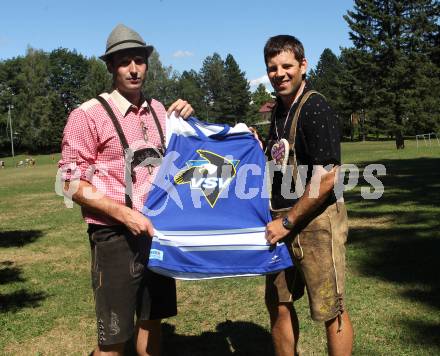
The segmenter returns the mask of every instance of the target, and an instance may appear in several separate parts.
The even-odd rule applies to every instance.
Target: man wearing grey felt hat
[[[141,48],[145,50],[146,57],[148,58],[153,51],[154,47],[150,45],[147,45],[140,35],[135,31],[129,28],[122,24],[118,24],[112,31],[109,36],[107,41],[106,50],[105,54],[99,57],[101,59],[105,61],[109,58],[111,54],[127,49],[134,48]]]
[[[64,130],[62,145],[62,157],[58,165],[63,173],[64,194],[80,205],[88,230],[91,252],[91,271],[97,321],[98,345],[91,355],[123,355],[128,340],[136,340],[136,350],[139,355],[160,355],[160,319],[176,315],[176,287],[173,279],[155,274],[146,269],[150,241],[154,231],[151,221],[141,213],[144,201],[159,167],[152,165],[135,165],[137,152],[141,156],[152,149],[157,153],[164,153],[167,112],[161,103],[144,95],[142,89],[148,68],[148,58],[153,50],[137,32],[119,23],[108,36],[105,54],[99,57],[106,62],[107,68],[113,77],[113,90],[109,93],[104,93],[84,103],[70,114]],[[167,111],[187,119],[193,112],[192,106],[180,98]],[[127,156],[127,152],[133,152],[134,156]],[[131,174],[125,174],[126,169],[131,170]],[[133,320],[136,313],[136,326]]]

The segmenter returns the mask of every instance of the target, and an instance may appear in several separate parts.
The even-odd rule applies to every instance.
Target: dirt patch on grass
[[[23,343],[14,342],[6,346],[3,351],[8,355],[85,355],[91,352],[96,342],[95,337],[95,320],[91,318],[83,318],[78,321],[74,328],[71,320],[69,321],[61,319],[57,321],[56,326],[47,332],[39,336],[27,340]]]
[[[7,224],[11,224],[11,221],[15,220],[28,221],[29,218],[33,220],[37,217],[48,213],[55,214],[62,207],[58,199],[56,198],[55,193],[49,192],[45,193],[20,195],[19,199],[16,197],[8,197],[3,200],[0,209],[2,213],[0,218],[0,222]]]
[[[228,320],[234,321],[245,320],[266,324],[268,319],[265,309],[264,300],[264,279],[257,277],[247,278],[224,279],[192,282],[182,281],[178,281],[177,285],[178,305],[179,316],[176,320],[170,319],[168,323],[176,323],[179,327],[179,333],[186,335],[198,335],[204,332],[216,332],[218,325]],[[185,319],[184,323],[180,322]]]
[[[49,247],[46,251],[42,252],[32,251],[22,249],[6,250],[2,250],[2,259],[12,261],[18,265],[28,265],[45,262],[50,263],[55,268],[59,267],[61,269],[75,270],[83,267],[78,265],[77,261],[84,259],[84,250],[79,247],[75,249],[58,247]],[[83,268],[88,269],[88,265]],[[68,263],[68,261],[72,261],[72,263]]]
[[[388,228],[392,227],[395,223],[395,217],[391,216],[381,216],[383,217],[369,218],[349,218],[348,220],[350,228],[362,229],[366,228],[371,229],[381,229]]]

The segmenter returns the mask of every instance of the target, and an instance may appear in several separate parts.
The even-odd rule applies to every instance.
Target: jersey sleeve
[[[67,181],[79,179],[91,182],[91,175],[88,168],[95,163],[98,149],[98,135],[95,123],[87,114],[84,110],[78,108],[71,112],[68,119],[63,133],[61,159],[58,163],[62,173],[62,180]]]
[[[322,165],[324,166],[330,164],[341,165],[340,136],[340,131],[338,118],[325,99],[320,95],[312,95],[304,105],[304,109],[302,113],[301,123],[300,127],[306,147],[307,153],[313,165]]]

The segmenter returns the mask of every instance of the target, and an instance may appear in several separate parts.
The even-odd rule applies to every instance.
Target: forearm
[[[311,182],[306,185],[304,193],[299,199],[296,204],[292,207],[288,213],[288,220],[295,225],[302,223],[306,219],[318,210],[326,201],[333,190],[338,167],[335,167],[330,171],[312,178]]]
[[[146,234],[153,237],[154,229],[149,219],[137,211],[119,203],[114,201],[98,191],[93,185],[85,181],[79,180],[80,181],[66,182],[64,188],[66,192],[74,192],[71,195],[72,200],[84,208],[96,213],[110,218],[126,226],[133,235],[141,235]]]
[[[100,192],[91,184],[83,180],[66,182],[64,188],[65,192],[73,192],[71,199],[76,203],[87,210],[112,219],[120,223],[124,224],[131,209],[109,198]]]

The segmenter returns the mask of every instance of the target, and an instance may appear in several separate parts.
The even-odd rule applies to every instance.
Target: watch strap
[[[294,224],[289,221],[287,215],[283,217],[282,222],[283,227],[288,230],[292,230],[294,228]]]

